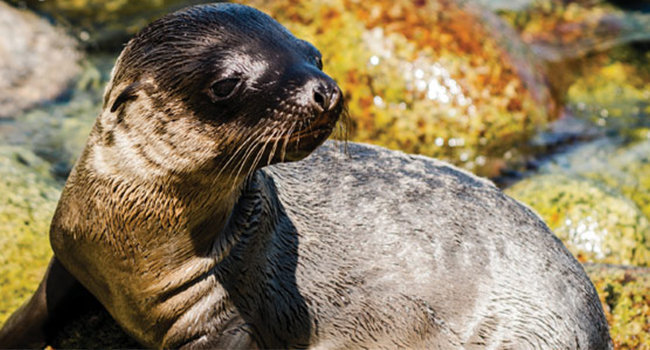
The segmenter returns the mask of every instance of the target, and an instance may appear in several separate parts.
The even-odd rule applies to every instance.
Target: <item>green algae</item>
[[[634,268],[622,266],[616,266],[593,264],[587,264],[585,268],[595,286],[598,293],[608,321],[615,349],[647,349],[650,345],[650,268]]]
[[[568,153],[557,156],[541,170],[548,173],[565,172],[596,181],[614,189],[633,201],[646,217],[650,217],[650,166],[650,140],[646,140],[631,142],[625,142],[623,138],[616,141],[604,139],[580,147]],[[650,232],[646,232],[645,240],[650,242]]]
[[[579,78],[570,86],[567,96],[568,106],[575,116],[584,118],[605,129],[612,130],[624,135],[633,135],[638,129],[650,126],[650,87],[647,83],[650,79],[650,73],[644,63],[608,58],[602,63],[589,70],[589,74],[585,74]]]
[[[650,241],[648,237],[650,226],[648,219],[634,202],[624,196],[619,192],[601,183],[572,175],[553,173],[532,176],[507,189],[506,193],[534,208],[573,254],[581,261],[586,261],[645,266],[650,266]]]
[[[48,241],[49,226],[60,192],[60,187],[49,174],[49,165],[29,151],[18,147],[0,146],[0,207],[0,276],[0,324],[33,293],[41,279],[52,253]]]

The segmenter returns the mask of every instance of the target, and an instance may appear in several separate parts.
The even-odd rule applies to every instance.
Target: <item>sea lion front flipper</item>
[[[50,262],[43,279],[34,295],[17,310],[11,316],[0,330],[0,348],[41,348],[45,346],[52,329],[57,327],[62,319],[71,316],[70,307],[76,308],[84,303],[77,303],[93,296],[65,269],[54,256]]]

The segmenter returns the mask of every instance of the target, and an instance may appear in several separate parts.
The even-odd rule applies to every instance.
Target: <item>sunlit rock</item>
[[[593,264],[587,264],[585,268],[597,290],[608,321],[615,349],[644,349],[650,342],[650,334],[649,330],[650,320],[650,268],[644,268]]]
[[[545,63],[547,67],[546,72],[556,100],[566,105],[572,114],[590,121],[605,130],[626,133],[631,128],[650,126],[650,90],[647,84],[650,79],[648,64],[650,57],[647,47],[650,37],[650,5],[641,2],[540,0],[533,2],[528,7],[500,11],[501,16],[514,26],[522,38]]]
[[[296,34],[314,43],[323,53],[326,71],[337,80],[345,92],[353,124],[351,139],[441,158],[484,175],[496,175],[504,165],[518,159],[526,150],[527,140],[554,115],[555,106],[535,59],[519,39],[516,33],[490,12],[470,2],[448,0],[415,2],[409,1],[365,1],[333,0],[324,2],[259,0],[245,3],[258,7],[271,14]]]
[[[650,266],[650,241],[648,237],[650,226],[648,219],[636,204],[616,190],[598,182],[573,175],[559,173],[536,175],[522,181],[507,189],[506,193],[529,205],[538,212],[553,231],[565,244],[570,251],[582,261],[600,262],[644,266]]]
[[[646,216],[650,218],[650,139],[629,144],[603,139],[577,148],[570,152],[556,156],[544,167],[543,171],[551,173],[556,172],[563,172],[590,179],[603,183],[621,193],[634,202]],[[650,231],[645,231],[645,238],[646,242],[650,241]]]

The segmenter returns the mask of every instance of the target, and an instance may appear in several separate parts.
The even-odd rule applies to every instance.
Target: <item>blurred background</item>
[[[533,207],[584,265],[600,295],[617,349],[650,349],[650,1],[592,0],[331,0],[315,2],[306,0],[254,0],[246,3],[265,11],[289,28],[296,35],[313,43],[323,52],[325,71],[335,78],[344,90],[351,117],[349,139],[439,158],[494,181],[510,195]],[[0,2],[0,325],[36,288],[51,254],[46,233],[60,192],[101,106],[102,93],[115,59],[128,39],[150,21],[166,13],[201,1],[157,0],[20,0]],[[105,346],[131,343],[106,316],[91,315],[82,325],[72,325],[58,346],[86,344],[69,340],[89,327],[102,336]]]

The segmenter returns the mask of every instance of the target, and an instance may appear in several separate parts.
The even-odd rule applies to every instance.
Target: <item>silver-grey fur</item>
[[[245,235],[232,253],[240,256],[240,262],[228,266],[233,290],[246,291],[243,298],[264,299],[241,303],[267,306],[265,312],[253,311],[263,324],[281,329],[276,333],[284,334],[297,326],[293,322],[310,320],[312,332],[309,345],[318,348],[536,349],[611,349],[606,321],[595,290],[581,266],[533,211],[505,195],[492,184],[440,161],[362,144],[349,143],[350,160],[329,142],[302,162],[275,165],[258,172],[248,193],[263,210],[254,225],[265,223],[274,228]],[[283,278],[267,280],[248,279],[238,271],[254,269],[253,261],[259,261],[271,275]],[[247,247],[250,241],[266,242],[264,253]],[[304,307],[309,316],[300,314]],[[285,300],[292,292],[295,298]]]

